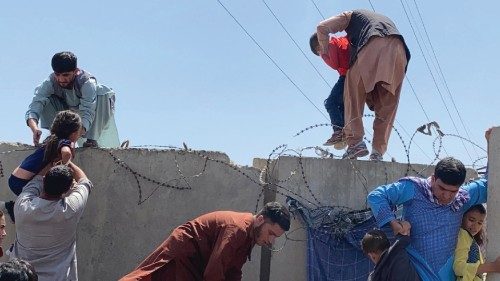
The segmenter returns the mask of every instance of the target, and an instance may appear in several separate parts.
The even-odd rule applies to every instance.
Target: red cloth
[[[347,37],[331,37],[329,42],[328,49],[328,54],[322,54],[321,56],[325,63],[334,69],[338,71],[341,76],[345,76],[349,68],[350,52],[349,54],[350,49],[350,45]]]
[[[219,211],[203,215],[176,228],[169,237],[132,272],[121,278],[120,281],[140,280],[145,281],[196,281],[200,280],[209,281],[240,281],[242,276],[241,268],[249,257],[254,244],[252,235],[254,219],[252,213],[242,213],[227,211]]]

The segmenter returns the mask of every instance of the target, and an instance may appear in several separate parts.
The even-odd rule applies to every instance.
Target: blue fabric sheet
[[[354,211],[348,212],[344,209],[336,207],[321,207],[313,209],[309,209],[294,199],[288,198],[288,203],[293,214],[298,214],[307,226],[307,273],[309,281],[366,281],[370,273],[373,269],[374,265],[364,253],[361,248],[361,241],[366,232],[377,227],[377,223],[370,210]],[[387,235],[390,241],[393,242],[394,236],[389,226],[382,229]]]

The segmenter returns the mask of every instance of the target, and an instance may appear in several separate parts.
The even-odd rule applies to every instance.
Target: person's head
[[[382,230],[378,229],[374,229],[367,232],[364,236],[361,243],[363,252],[368,256],[373,263],[377,264],[383,252],[387,250],[390,246],[390,242],[385,234]]]
[[[77,58],[72,52],[67,51],[61,52],[55,54],[52,58],[51,65],[54,72],[57,83],[63,88],[67,88],[71,86],[78,70],[77,67]]]
[[[21,259],[16,258],[4,263],[0,264],[0,281],[38,281],[38,276],[33,266],[28,262]]]
[[[260,246],[266,246],[271,247],[277,237],[279,237],[284,234],[284,232],[289,230],[290,226],[290,214],[287,208],[281,204],[277,202],[269,202],[255,215],[254,228],[254,239],[256,244]]]
[[[71,110],[65,110],[57,113],[51,126],[50,130],[51,134],[55,135],[58,139],[67,139],[73,142],[76,142],[80,136],[80,132],[82,127],[82,122],[81,118],[78,113]]]
[[[3,240],[6,236],[7,235],[6,230],[6,222],[4,213],[1,210],[0,212],[0,245],[2,244]]]
[[[316,31],[310,38],[310,46],[311,50],[315,55],[319,56],[319,49],[320,47],[317,34]]]
[[[439,204],[443,204],[443,205],[451,203],[459,190],[460,186],[464,183],[466,175],[466,171],[465,167],[462,162],[452,157],[446,157],[438,162],[435,167],[435,171],[431,178],[431,189],[433,194],[437,199]]]
[[[44,142],[45,149],[42,167],[56,160],[59,156],[59,141],[63,139],[71,140],[71,142],[75,142],[80,138],[81,134],[82,123],[81,118],[77,113],[70,110],[65,110],[57,113],[51,126],[50,130],[51,134]]]
[[[58,165],[53,167],[48,171],[43,180],[43,192],[50,197],[55,199],[60,198],[63,194],[67,192],[71,186],[73,182],[73,172],[68,166],[64,165]]]
[[[480,246],[483,245],[484,239],[483,224],[486,217],[486,208],[482,204],[478,204],[473,206],[464,213],[462,221],[462,228],[469,232],[471,236],[473,236],[476,241]]]

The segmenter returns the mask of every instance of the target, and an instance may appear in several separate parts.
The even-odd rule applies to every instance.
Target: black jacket
[[[421,281],[421,280],[409,258],[409,256],[405,248],[410,242],[410,237],[408,236],[398,235],[395,241],[391,247],[381,254],[381,258],[368,278],[368,281]]]

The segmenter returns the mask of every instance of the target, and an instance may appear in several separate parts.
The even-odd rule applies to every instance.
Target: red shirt
[[[328,54],[322,54],[321,56],[324,61],[328,65],[332,68],[338,71],[341,76],[345,76],[349,67],[349,63],[350,55],[349,51],[350,45],[347,37],[331,37],[329,42],[328,49]]]

